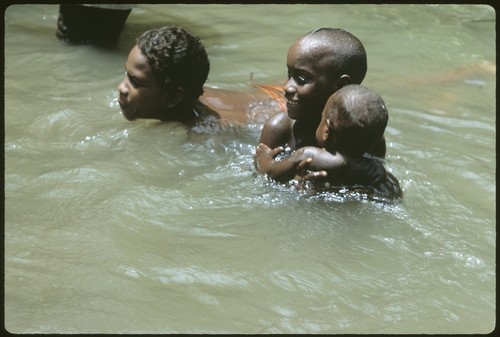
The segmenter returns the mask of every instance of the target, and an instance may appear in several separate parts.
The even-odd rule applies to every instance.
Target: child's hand
[[[267,173],[267,167],[273,163],[275,157],[281,152],[284,151],[284,147],[279,147],[272,149],[266,145],[261,143],[256,147],[256,152],[254,156],[254,163],[255,167],[259,172],[263,173]]]
[[[312,158],[308,158],[304,160],[303,160],[297,165],[296,169],[296,173],[295,180],[296,180],[300,183],[304,183],[306,181],[315,181],[319,179],[324,178],[327,176],[327,172],[325,170],[317,171],[309,171],[308,169],[309,165],[312,161]]]

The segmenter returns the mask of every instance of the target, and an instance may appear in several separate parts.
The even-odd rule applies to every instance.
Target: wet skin
[[[328,73],[327,56],[330,52],[322,40],[311,36],[305,36],[294,43],[289,49],[287,56],[288,79],[284,86],[285,97],[287,101],[287,113],[280,113],[271,118],[264,127],[259,142],[273,148],[286,145],[293,149],[305,145],[315,145],[315,133],[321,118],[323,108],[329,96],[343,85],[348,83],[351,79],[346,75],[335,77]]]
[[[154,76],[145,56],[140,50],[138,46],[134,46],[130,52],[125,67],[126,72],[124,78],[118,87],[119,97],[118,102],[125,118],[130,121],[140,118],[152,118],[163,119],[159,117],[166,112],[168,100],[171,98],[169,91],[165,89]]]
[[[159,82],[154,76],[145,56],[143,54],[138,46],[134,46],[130,52],[125,67],[125,76],[118,86],[119,97],[118,102],[125,118],[130,121],[142,118],[165,120],[175,120],[175,116],[173,115],[172,108],[169,104],[173,97],[173,93],[159,83]],[[219,113],[223,119],[240,122],[248,122],[247,110],[250,104],[262,100],[267,100],[271,97],[252,87],[249,92],[240,92],[204,87],[204,94],[200,97],[200,101]]]
[[[293,44],[289,49],[287,57],[287,61],[288,79],[284,86],[285,94],[287,101],[287,110],[289,118],[299,121],[313,123],[317,126],[321,118],[321,113],[326,102],[329,96],[338,89],[337,79],[328,75],[326,61],[324,55],[329,52],[320,40],[308,37],[305,37]]]

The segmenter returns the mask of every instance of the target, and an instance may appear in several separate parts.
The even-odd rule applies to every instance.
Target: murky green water
[[[20,5],[7,8],[5,22],[5,325],[9,332],[80,333],[487,333],[495,327],[496,241],[495,11],[488,6],[330,5],[138,5],[129,16],[116,51],[103,51],[90,46],[66,46],[55,39],[57,5]],[[310,196],[269,183],[254,172],[252,159],[261,124],[237,125],[207,139],[194,139],[178,123],[162,124],[149,121],[126,122],[115,99],[128,51],[140,31],[167,24],[180,25],[200,36],[207,48],[212,66],[207,86],[245,91],[251,72],[258,83],[277,83],[284,79],[287,47],[301,34],[321,26],[342,27],[357,35],[367,48],[369,67],[364,84],[381,94],[389,107],[387,168],[399,179],[405,195],[402,205],[383,206],[366,202],[341,202],[332,196]]]

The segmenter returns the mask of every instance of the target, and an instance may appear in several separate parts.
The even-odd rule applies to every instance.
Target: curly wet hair
[[[163,27],[149,30],[141,34],[137,39],[137,45],[146,57],[155,77],[166,87],[173,86],[178,86],[184,88],[186,92],[186,98],[191,99],[197,98],[203,94],[203,86],[208,76],[210,66],[206,50],[198,37],[179,27]]]

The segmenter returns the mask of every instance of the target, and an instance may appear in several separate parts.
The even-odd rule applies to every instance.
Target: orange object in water
[[[283,87],[282,85],[274,84],[258,84],[251,82],[251,85],[261,90],[269,96],[277,101],[279,105],[280,109],[280,111],[285,112],[287,111],[286,106],[286,101],[284,95]]]

